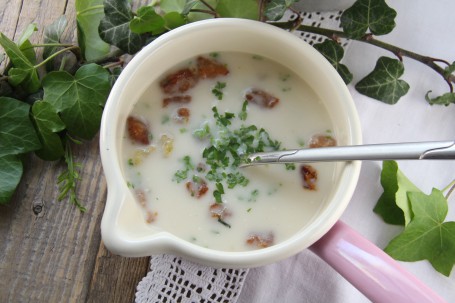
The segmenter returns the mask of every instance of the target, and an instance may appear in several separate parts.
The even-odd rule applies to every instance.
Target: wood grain
[[[130,302],[134,300],[135,286],[148,270],[148,258],[129,259],[113,255],[107,251],[101,241],[100,224],[106,198],[107,189],[100,162],[98,138],[75,148],[75,160],[82,164],[81,179],[78,189],[78,195],[87,209],[87,213],[81,213],[72,205],[66,201],[58,201],[57,177],[65,167],[61,162],[45,162],[32,155],[26,159],[23,179],[10,204],[0,207],[0,302]],[[67,42],[75,41],[75,13],[74,0],[14,0],[0,2],[0,31],[16,41],[28,24],[35,22],[39,29],[31,39],[33,43],[42,42],[44,28],[64,13],[68,20],[68,26],[63,39]]]

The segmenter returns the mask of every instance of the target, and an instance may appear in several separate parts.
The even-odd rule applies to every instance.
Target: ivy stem
[[[453,83],[455,83],[455,75],[445,75],[443,68],[435,62],[439,62],[450,65],[447,61],[422,55],[416,53],[390,44],[376,39],[370,34],[366,34],[360,38],[354,39],[350,37],[342,31],[305,25],[301,25],[295,29],[297,30],[325,36],[331,39],[342,38],[346,38],[376,46],[391,52],[397,56],[401,61],[403,57],[407,57],[422,63],[428,66],[441,76],[448,84],[451,92],[453,92]],[[290,29],[294,28],[294,21],[291,20],[286,22],[271,22],[272,25],[285,29]]]
[[[44,60],[40,63],[34,66],[34,68],[37,68],[44,65],[51,60],[57,56],[67,51],[68,51],[80,48],[77,46],[70,46],[72,47],[68,47],[54,53],[50,56]]]
[[[448,191],[445,197],[447,201],[448,199],[451,194],[455,189],[455,179],[443,189],[442,192]]]
[[[103,68],[107,69],[110,68],[118,66],[123,64],[124,63],[123,60],[119,60],[119,61],[106,64],[107,65],[103,65]]]
[[[30,48],[45,47],[70,47],[75,45],[70,44],[52,43],[46,43],[44,44],[34,44],[28,47],[21,49],[23,50],[32,49]]]
[[[192,9],[189,11],[194,12],[204,13],[212,15],[216,18],[219,18],[220,16],[217,11],[216,11],[214,7],[212,7],[209,3],[204,0],[200,0],[201,3],[208,8],[207,10],[203,9]]]

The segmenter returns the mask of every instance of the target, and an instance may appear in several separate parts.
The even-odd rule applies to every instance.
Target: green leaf
[[[187,3],[185,8],[183,9],[182,14],[187,16],[187,18],[189,22],[193,22],[212,18],[214,17],[213,15],[209,13],[201,12],[190,11],[187,15],[185,14],[186,10],[187,7],[192,0],[187,0]],[[210,8],[200,1],[194,1],[197,3],[191,8],[194,10],[198,9],[201,10],[210,11]],[[216,8],[218,4],[219,0],[206,0],[205,2],[213,8]]]
[[[0,204],[5,204],[10,201],[11,198],[21,179],[23,171],[23,166],[21,161],[18,156],[14,155],[7,155],[3,156],[0,156]]]
[[[163,17],[165,21],[165,27],[170,30],[174,29],[183,25],[186,24],[186,20],[185,19],[180,13],[175,12],[172,12],[165,14]]]
[[[400,98],[408,92],[409,88],[409,84],[403,80],[398,79],[400,78],[404,72],[404,65],[398,60],[386,57],[380,57],[377,62],[373,71],[357,83],[355,87],[360,93],[388,104],[396,104]]]
[[[45,28],[44,33],[44,44],[60,44],[60,39],[67,25],[66,16],[62,15],[55,21],[52,24]],[[58,50],[59,46],[45,46],[43,52],[43,58],[45,59],[49,57],[53,54]],[[53,66],[51,62],[49,62],[49,66]]]
[[[455,73],[455,62],[453,62],[453,63],[449,65],[444,69],[444,73],[443,73],[446,78],[450,76],[454,71]]]
[[[159,15],[155,11],[153,7],[148,6],[144,6],[138,9],[137,14],[130,23],[130,28],[132,32],[140,34],[144,33],[149,32],[155,35],[161,33],[165,30],[165,20]]]
[[[316,44],[314,46],[332,65],[335,68],[346,84],[350,83],[352,81],[353,75],[345,65],[340,63],[340,62],[344,55],[344,51],[343,47],[336,42],[332,40],[326,40],[322,43]]]
[[[43,101],[36,101],[32,107],[32,112],[38,132],[39,137],[42,145],[41,149],[34,152],[42,159],[50,161],[57,160],[64,156],[64,147],[61,138],[56,133],[65,129],[65,125],[57,113],[55,109],[49,102]]]
[[[139,51],[142,47],[144,43],[142,37],[138,34],[131,31],[129,26],[130,22],[133,18],[129,1],[127,0],[104,0],[104,11],[105,15],[103,19],[100,21],[99,30],[100,37],[105,41],[116,46],[122,50],[130,54],[133,54]]]
[[[182,13],[186,7],[187,1],[188,0],[161,0],[159,5],[162,11],[165,13],[175,12]]]
[[[443,105],[447,106],[451,104],[451,103],[455,103],[455,93],[450,92],[443,94],[443,95],[432,98],[430,98],[429,93],[430,95],[431,91],[428,91],[425,97],[425,98],[430,105],[434,105],[435,104],[439,105]]]
[[[99,23],[104,16],[104,9],[103,0],[76,0],[75,6],[77,15],[76,16],[77,25],[78,43],[81,48],[83,56],[87,61],[93,61],[102,57],[108,54],[110,49],[110,45],[103,41],[100,37],[98,30]]]
[[[349,9],[345,10],[341,17],[340,24],[344,32],[349,35],[350,38],[358,39],[362,37],[369,29],[372,34],[379,35],[383,35],[391,32],[395,26],[395,22],[394,20],[397,14],[395,10],[389,7],[384,0],[357,0]]]
[[[277,21],[282,18],[287,9],[293,4],[299,1],[300,0],[270,0],[266,5],[265,9],[265,13],[264,13],[267,19],[271,21]]]
[[[259,5],[258,1],[254,0],[220,0],[216,9],[221,17],[240,18],[258,20],[259,18]]]
[[[28,153],[28,152],[39,149],[41,146],[29,116],[30,106],[24,102],[14,99],[6,97],[0,97],[0,157],[7,155]]]
[[[17,43],[17,44],[22,52],[32,64],[36,64],[36,54],[32,45],[29,40],[29,39],[34,32],[38,30],[37,25],[33,23],[28,25],[22,34]]]
[[[382,217],[386,223],[398,225],[406,225],[411,221],[412,217],[409,201],[407,195],[408,192],[421,192],[403,173],[398,167],[397,161],[383,161],[383,166],[381,174],[381,184],[384,190],[383,194],[380,197],[373,211]]]
[[[408,194],[414,216],[412,221],[406,227],[404,231],[390,242],[384,250],[395,259],[403,261],[411,261],[428,260],[437,271],[448,277],[455,263],[455,222],[444,222],[448,211],[447,201],[440,190],[434,189],[430,195],[413,192]]]
[[[27,93],[33,93],[39,90],[41,86],[36,68],[33,64],[15,43],[8,38],[2,33],[0,33],[0,45],[2,45],[6,52],[14,67],[9,70],[9,75],[13,77],[11,84],[15,86],[21,85]]]
[[[191,9],[192,9],[201,1],[197,0],[186,0],[185,3],[185,5],[182,10],[182,15],[188,15]]]
[[[84,139],[92,139],[99,129],[102,111],[110,89],[110,84],[109,73],[103,68],[95,64],[89,64],[81,67],[74,76],[64,71],[51,72],[43,79],[44,99],[53,105],[55,109],[60,115],[62,120],[65,124],[69,133],[80,137]]]

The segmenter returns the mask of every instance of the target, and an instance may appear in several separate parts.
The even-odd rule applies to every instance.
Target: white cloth
[[[364,143],[409,142],[416,141],[455,140],[455,104],[448,107],[430,106],[423,97],[429,89],[436,95],[447,92],[447,84],[429,68],[405,58],[404,62],[406,71],[403,77],[411,86],[410,92],[395,105],[387,105],[358,94],[350,83],[349,88],[357,107],[362,125]],[[236,288],[235,296],[217,302],[237,303],[300,302],[362,303],[370,301],[329,266],[306,249],[299,254],[277,263],[261,267],[233,273],[238,282],[230,286]],[[455,9],[455,1],[449,0],[434,1],[416,0],[411,3],[405,0],[396,0],[388,4],[399,12],[396,19],[397,27],[392,33],[378,38],[385,41],[422,54],[445,59],[451,62],[455,60],[455,35],[448,31],[454,27],[455,22],[451,15]],[[364,162],[358,185],[350,204],[341,219],[379,247],[383,248],[402,228],[384,223],[372,210],[382,191],[379,181],[381,166],[381,162]],[[399,161],[400,169],[418,186],[428,194],[432,187],[442,189],[455,178],[455,161]],[[168,301],[150,299],[161,290],[153,288],[159,281],[157,277],[169,275],[169,259],[183,269],[198,270],[192,263],[164,255],[153,257],[151,264],[151,271],[138,286],[135,302],[179,302],[172,299]],[[346,49],[344,62],[354,74],[353,84],[369,73],[373,68],[378,57],[383,55],[393,57],[393,54],[359,42],[351,42]],[[449,278],[436,272],[427,261],[410,263],[400,262],[403,266],[449,302],[455,302],[455,269]],[[446,220],[455,221],[455,197],[449,198],[449,213]],[[213,302],[208,300],[209,293],[203,298],[197,293],[185,302]],[[211,280],[204,280],[200,276],[188,279],[193,283],[200,283],[204,289]],[[227,276],[217,276],[217,285],[222,285]],[[311,18],[321,18],[318,14]]]
[[[139,284],[137,288],[136,298],[136,302],[145,303],[171,303],[173,302],[186,303],[198,302],[203,303],[223,303],[236,302],[241,291],[248,269],[217,269],[199,265],[168,254],[153,256],[151,259],[150,265],[151,270],[147,275]]]

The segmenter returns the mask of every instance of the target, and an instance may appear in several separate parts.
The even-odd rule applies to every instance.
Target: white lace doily
[[[165,254],[163,255],[152,256],[150,264],[150,270],[146,277],[138,284],[136,296],[136,302],[141,303],[164,303],[168,302],[191,303],[197,302],[204,303],[225,303],[236,302],[244,283],[245,278],[248,272],[248,269],[217,269],[203,266],[187,261],[175,256]]]
[[[202,266],[171,255],[158,255],[152,256],[150,264],[150,270],[137,287],[136,298],[135,303],[232,303],[236,302],[241,291],[249,269],[218,269]],[[339,29],[339,22],[342,11],[335,12],[301,12],[302,24],[333,29]],[[327,38],[319,35],[295,31],[295,34],[311,45],[322,42]],[[283,20],[293,20],[297,17],[296,13],[289,12],[284,16]],[[343,46],[346,46],[350,42],[344,39]]]

